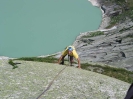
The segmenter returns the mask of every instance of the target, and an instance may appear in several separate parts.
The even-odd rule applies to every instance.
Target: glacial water
[[[90,31],[98,29],[102,19],[102,14],[100,9],[96,7],[92,6],[92,4],[87,0],[0,0],[0,56],[6,56],[15,58],[18,57],[28,57],[44,55],[51,54],[61,51],[67,46],[72,44],[77,36],[81,33],[83,32]]]

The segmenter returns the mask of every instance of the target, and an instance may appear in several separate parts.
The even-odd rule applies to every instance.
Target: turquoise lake
[[[15,58],[22,57],[30,57],[43,55],[52,54],[61,51],[67,46],[72,44],[80,33],[90,31],[96,30],[98,29],[102,19],[102,13],[100,9],[96,7],[92,6],[92,4],[87,0],[0,0],[0,56],[6,56]]]

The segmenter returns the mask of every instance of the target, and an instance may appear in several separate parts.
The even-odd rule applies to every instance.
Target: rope
[[[54,81],[59,75],[66,67],[66,66],[61,70],[59,72],[49,84],[47,88],[35,99],[40,99],[40,98],[44,93],[45,95],[45,92],[49,90]]]

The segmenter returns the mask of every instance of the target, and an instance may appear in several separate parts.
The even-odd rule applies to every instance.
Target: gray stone
[[[122,14],[122,8],[125,9],[125,5],[121,5],[121,6],[116,3],[109,0],[89,0],[92,4],[97,6],[101,8],[102,11],[103,9],[103,17],[102,22],[98,30],[94,31],[90,31],[88,32],[82,33],[78,36],[77,37],[73,44],[75,46],[80,58],[81,62],[95,62],[106,63],[110,65],[113,65],[117,67],[122,67],[131,66],[132,63],[133,65],[133,61],[130,61],[132,59],[133,55],[133,20],[128,17],[125,17],[125,19],[121,19],[115,26],[109,29],[106,29],[104,28],[111,24],[109,24],[111,15],[116,14]],[[104,35],[96,36],[87,38],[87,36],[94,32],[98,32],[96,31],[100,31],[104,32]],[[130,62],[126,62],[129,60]],[[131,70],[133,69],[128,69]],[[94,4],[95,3],[97,4]],[[123,66],[120,66],[121,65]]]
[[[123,99],[125,96],[130,84],[127,83],[107,76],[96,73],[89,71],[84,70],[73,67],[71,67],[67,66],[66,68],[62,65],[46,63],[42,62],[19,61],[15,61],[13,62],[18,62],[22,64],[18,64],[18,68],[12,70],[12,66],[8,64],[8,60],[4,60],[2,62],[0,59],[0,73],[1,71],[0,80],[0,99],[36,99],[49,85],[52,81],[54,81],[53,82],[49,89],[42,95],[40,99],[107,99],[107,97],[110,97],[110,99]],[[57,74],[64,68],[65,68],[59,75]],[[103,70],[99,70],[100,73]],[[55,76],[58,75],[57,77]]]

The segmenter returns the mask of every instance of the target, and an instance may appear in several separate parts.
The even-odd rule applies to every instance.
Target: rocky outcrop
[[[8,64],[8,60],[0,60],[0,73],[1,71],[0,80],[0,99],[37,99],[38,96],[48,88],[48,90],[38,99],[124,99],[125,96],[130,84],[107,76],[92,72],[72,67],[67,67],[58,75],[58,73],[66,66],[55,64],[53,64],[41,62],[21,61],[13,61],[20,64],[16,65],[19,67],[15,69],[12,69],[12,66]],[[47,87],[51,84],[49,88]],[[53,82],[53,83],[50,82],[54,81]],[[56,77],[57,74],[58,76]]]
[[[112,17],[117,16],[122,13],[123,9],[125,10],[128,7],[124,8],[123,8],[115,3],[110,3],[103,1],[105,0],[101,0],[98,2],[97,0],[93,0],[96,1],[94,2],[92,0],[89,0],[93,2],[91,3],[95,3],[95,5],[100,7],[103,11],[103,18],[102,23],[98,30],[97,31],[81,33],[76,39],[73,45],[76,47],[77,51],[79,54],[82,63],[83,62],[97,62],[112,65],[119,67],[125,68],[129,70],[133,71],[133,31],[133,22],[131,18],[125,17],[126,19],[121,20],[111,28],[109,29],[105,29],[109,24],[111,16]],[[103,33],[102,35],[96,35],[92,37],[90,37],[90,34],[94,34],[99,31]]]

